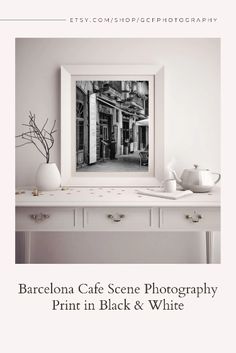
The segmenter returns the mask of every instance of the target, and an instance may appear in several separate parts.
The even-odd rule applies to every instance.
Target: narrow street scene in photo
[[[98,81],[78,80],[76,83],[76,171],[83,172],[148,172],[149,152],[149,81]]]

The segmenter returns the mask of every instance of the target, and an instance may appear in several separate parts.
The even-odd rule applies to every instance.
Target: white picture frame
[[[160,65],[62,65],[61,68],[61,174],[63,186],[101,186],[99,187],[111,186],[115,187],[126,186],[130,187],[135,186],[157,186],[163,178],[164,172],[164,68]],[[75,98],[75,92],[74,87],[76,80],[94,80],[99,78],[102,80],[120,80],[139,79],[149,80],[150,85],[149,110],[150,108],[149,125],[149,139],[150,143],[149,152],[149,165],[148,172],[142,173],[126,172],[128,173],[117,173],[101,172],[97,173],[85,172],[76,172],[75,167],[75,120],[74,116]]]

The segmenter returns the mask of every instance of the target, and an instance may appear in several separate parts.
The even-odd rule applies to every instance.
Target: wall
[[[21,124],[26,122],[29,109],[43,122],[47,117],[51,123],[56,119],[58,131],[56,141],[51,160],[56,162],[60,167],[60,141],[59,137],[60,123],[60,65],[65,64],[154,64],[161,63],[165,69],[165,89],[164,93],[165,115],[165,164],[174,159],[174,166],[178,172],[197,163],[214,171],[220,171],[220,44],[219,39],[104,39],[71,39],[16,39],[16,133],[20,133],[22,129]],[[34,185],[34,176],[37,168],[42,159],[39,153],[32,146],[29,145],[16,149],[16,186]],[[187,255],[184,248],[176,262],[190,261],[191,253],[196,262],[201,261],[202,255],[203,237],[199,236],[197,244],[190,246]],[[181,241],[173,235],[169,239],[174,253],[176,247],[180,247],[189,240],[188,234],[183,234]],[[219,261],[219,246],[217,237],[217,261]]]

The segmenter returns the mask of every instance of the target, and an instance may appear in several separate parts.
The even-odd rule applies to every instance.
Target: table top
[[[136,188],[128,187],[70,187],[65,189],[61,189],[54,191],[47,191],[39,192],[39,196],[35,196],[32,194],[33,188],[17,188],[16,193],[16,207],[189,207],[220,207],[220,188],[214,188],[211,192],[205,193],[195,193],[176,200],[171,200],[154,196],[151,196],[140,194],[142,192],[153,193],[162,191],[159,187],[134,187]]]

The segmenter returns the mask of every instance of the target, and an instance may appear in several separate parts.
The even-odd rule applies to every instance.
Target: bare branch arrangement
[[[43,128],[39,128],[36,122],[36,118],[35,115],[30,112],[29,113],[29,123],[27,124],[22,124],[22,126],[28,127],[28,131],[24,132],[19,135],[16,136],[16,138],[20,138],[26,141],[21,144],[16,146],[16,147],[20,147],[29,144],[33,144],[37,149],[44,157],[46,159],[46,163],[49,163],[50,159],[50,150],[52,147],[54,143],[54,139],[53,134],[57,131],[53,128],[55,128],[56,120],[55,120],[51,129],[52,130],[46,130],[46,126],[48,122],[47,118],[45,122],[42,127]]]

